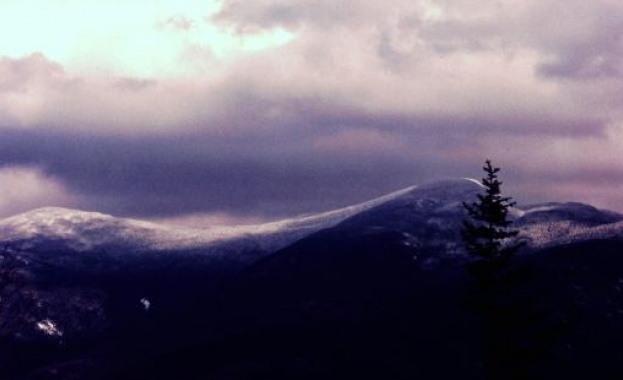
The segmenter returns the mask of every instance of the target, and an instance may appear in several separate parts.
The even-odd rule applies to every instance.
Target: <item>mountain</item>
[[[620,240],[623,236],[623,226],[619,222],[623,221],[623,216],[617,213],[605,210],[600,210],[589,205],[578,203],[548,203],[523,207],[519,213],[520,217],[516,221],[516,225],[521,231],[521,235],[531,246],[540,248],[584,241],[594,239],[607,239]]]
[[[487,332],[473,306],[479,297],[463,267],[467,258],[458,233],[465,214],[461,203],[473,201],[482,188],[476,181],[463,179],[414,186],[365,203],[330,212],[256,226],[202,229],[175,228],[100,214],[61,209],[41,209],[0,221],[0,241],[19,257],[28,279],[25,293],[35,300],[28,314],[31,322],[14,334],[4,372],[25,378],[186,378],[190,379],[305,378],[331,379],[361,377],[394,378],[483,378],[482,362],[487,356],[482,337]],[[613,342],[622,339],[623,280],[623,215],[577,203],[549,203],[513,208],[514,225],[527,245],[512,263],[521,284],[504,293],[518,314],[511,330],[518,332],[507,339],[537,355],[512,364],[534,376],[536,367],[543,377],[599,374],[602,379],[617,368],[615,358],[623,348]]]
[[[87,212],[54,207],[42,208],[8,218],[0,221],[0,241],[20,250],[60,250],[76,252],[113,251],[127,253],[198,249],[216,252],[222,244],[235,245],[236,241],[247,241],[263,251],[273,251],[318,230],[330,227],[353,215],[367,210],[410,191],[411,187],[367,202],[324,213],[293,218],[265,224],[203,228],[190,228],[166,226],[138,220],[118,218],[97,212]]]
[[[430,233],[442,231],[449,245],[458,237],[457,228],[464,216],[461,202],[472,200],[482,187],[473,179],[441,181],[407,188],[367,202],[324,213],[302,216],[265,224],[201,228],[188,228],[163,225],[138,220],[119,218],[96,212],[88,212],[59,208],[42,208],[8,218],[0,221],[0,240],[4,245],[23,252],[61,252],[66,253],[128,256],[176,251],[199,251],[203,254],[217,255],[225,251],[232,258],[238,255],[243,259],[247,251],[255,251],[257,258],[286,246],[315,232],[341,224],[342,228],[383,228],[408,233],[412,244],[431,245],[434,238]],[[548,203],[512,209],[517,227],[522,228],[522,236],[530,243],[538,246],[560,243],[562,234],[568,239],[591,235],[617,237],[620,227],[615,223],[623,220],[622,215],[578,203]],[[460,248],[444,247],[446,253]]]

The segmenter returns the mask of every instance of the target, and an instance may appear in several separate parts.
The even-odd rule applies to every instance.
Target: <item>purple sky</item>
[[[623,3],[618,0],[429,0],[348,1],[344,0],[265,0],[175,1],[68,0],[64,1],[0,1],[0,202],[0,218],[41,206],[64,206],[140,218],[202,224],[253,222],[348,205],[414,184],[445,178],[481,176],[481,163],[488,157],[501,166],[506,192],[520,202],[580,201],[623,212]]]

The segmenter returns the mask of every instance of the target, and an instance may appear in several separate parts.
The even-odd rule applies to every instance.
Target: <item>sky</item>
[[[482,163],[487,157],[502,168],[503,190],[521,203],[576,201],[623,212],[623,10],[620,0],[385,0],[215,0],[211,1],[117,0],[0,0],[0,218],[45,206],[68,207],[129,217],[190,225],[254,223],[349,205],[415,184],[449,178],[482,176]]]

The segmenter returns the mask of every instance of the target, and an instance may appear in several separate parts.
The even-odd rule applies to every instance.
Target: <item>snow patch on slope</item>
[[[479,187],[484,188],[484,187],[481,182],[475,179],[466,177],[461,179],[467,181],[474,183],[478,185]]]
[[[524,207],[522,216],[516,222],[515,227],[520,229],[519,238],[525,240],[532,248],[542,248],[551,246],[576,242],[581,240],[598,239],[611,239],[623,237],[623,230],[622,226],[623,216],[613,212],[598,209],[589,205],[572,202],[570,203],[549,203]]]
[[[25,243],[19,248],[26,249],[33,248],[39,243],[44,244],[51,241],[62,244],[75,251],[84,252],[103,247],[118,246],[140,251],[147,250],[169,250],[206,248],[238,240],[249,241],[260,250],[275,250],[321,229],[333,226],[349,217],[412,191],[417,186],[414,186],[359,204],[319,214],[302,216],[264,224],[227,227],[195,228],[165,226],[154,223],[131,219],[117,218],[103,213],[82,211],[53,207],[43,208],[8,218],[0,221],[0,241],[7,243],[19,241]]]

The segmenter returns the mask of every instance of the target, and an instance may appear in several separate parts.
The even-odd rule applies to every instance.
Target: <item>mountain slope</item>
[[[206,340],[200,344],[159,357],[164,366],[132,368],[132,377],[149,378],[156,374],[172,376],[180,372],[192,379],[208,374],[217,379],[229,379],[226,374],[242,373],[239,378],[306,378],[315,379],[372,378],[451,378],[484,379],[483,362],[488,360],[487,316],[478,311],[484,296],[470,279],[463,266],[465,255],[456,244],[460,222],[464,216],[460,202],[470,200],[478,190],[464,181],[445,181],[415,189],[409,193],[354,216],[331,228],[320,231],[284,248],[249,267],[230,290],[221,310],[228,322],[218,326],[219,331],[228,330],[227,339]],[[616,379],[623,375],[618,358],[622,355],[623,265],[620,215],[579,204],[554,203],[514,210],[517,225],[531,246],[511,261],[512,285],[494,292],[493,300],[509,313],[498,328],[508,351],[504,378],[585,378],[593,376]],[[188,359],[217,357],[213,362]],[[541,229],[549,230],[549,235],[541,236]],[[208,328],[205,335],[212,336],[215,332]],[[564,233],[563,226],[574,226]]]
[[[58,249],[80,252],[120,249],[126,251],[145,251],[199,249],[205,249],[217,244],[239,240],[252,240],[262,249],[269,251],[282,247],[302,237],[321,229],[330,227],[351,216],[376,206],[412,190],[408,188],[367,202],[328,212],[292,218],[265,224],[227,227],[195,228],[173,227],[138,220],[118,218],[97,212],[86,212],[61,208],[44,208],[11,217],[0,221],[0,241],[24,250],[37,249],[47,250],[51,245]]]
[[[473,201],[482,187],[474,180],[451,180],[416,186],[361,204],[330,212],[261,225],[219,229],[184,229],[63,209],[43,209],[0,221],[0,240],[25,259],[30,273],[28,294],[35,294],[35,315],[30,330],[20,330],[18,342],[29,349],[12,363],[32,363],[14,371],[25,371],[36,366],[31,345],[62,340],[62,356],[55,348],[41,353],[41,363],[75,359],[71,350],[96,357],[88,360],[94,371],[111,370],[103,378],[155,379],[159,378],[218,379],[269,378],[350,378],[371,375],[381,378],[445,377],[478,378],[481,328],[475,315],[463,304],[471,286],[462,266],[467,257],[460,240],[460,226],[465,214],[461,203]],[[613,347],[598,342],[609,333],[623,338],[618,329],[618,310],[623,310],[620,289],[623,216],[578,203],[548,203],[511,210],[521,237],[529,245],[514,263],[533,272],[514,297],[531,300],[548,314],[553,311],[587,331],[565,334],[564,343],[576,347],[572,350],[555,349],[569,369],[565,373],[582,372],[575,364],[583,354],[592,357],[586,368],[595,368],[596,355],[581,347],[586,341],[602,350]]]

